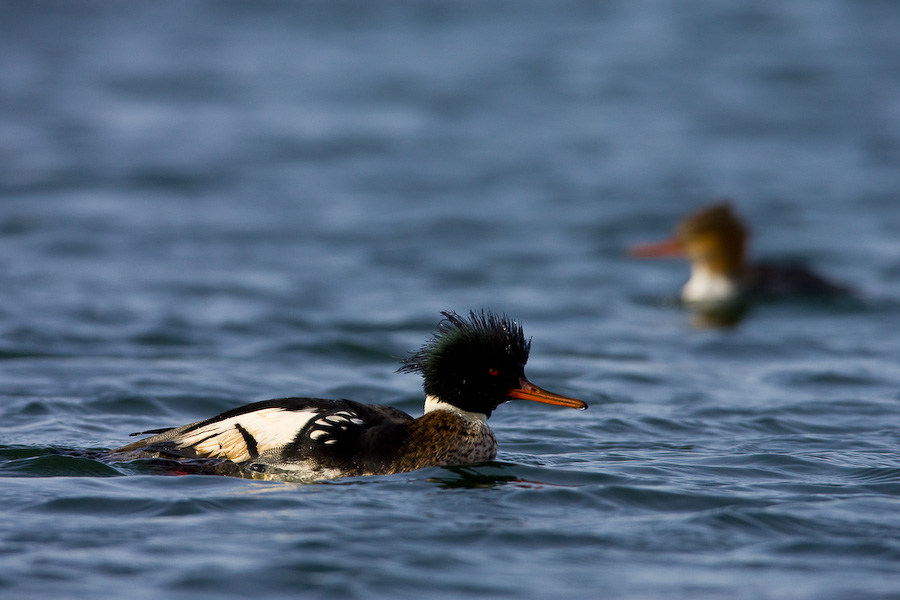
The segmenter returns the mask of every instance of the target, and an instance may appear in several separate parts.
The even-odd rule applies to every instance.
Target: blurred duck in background
[[[750,300],[806,296],[828,296],[848,294],[849,288],[829,281],[800,265],[788,264],[757,263],[747,264],[747,249],[749,232],[728,202],[720,202],[691,213],[678,224],[673,238],[662,242],[636,245],[629,250],[632,256],[638,258],[683,257],[691,262],[691,276],[680,292],[682,301],[692,307],[711,314],[730,315],[739,318]]]

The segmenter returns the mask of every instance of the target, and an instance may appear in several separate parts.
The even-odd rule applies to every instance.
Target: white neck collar
[[[427,395],[425,400],[424,413],[427,414],[432,411],[441,410],[448,411],[458,415],[467,420],[481,422],[483,423],[487,421],[487,416],[482,413],[467,411],[441,400],[437,396]]]

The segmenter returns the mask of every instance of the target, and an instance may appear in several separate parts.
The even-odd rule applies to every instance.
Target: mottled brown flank
[[[494,459],[497,452],[497,442],[493,432],[486,422],[465,418],[452,412],[439,410],[427,414],[406,424],[405,443],[397,457],[382,474],[410,471],[428,467],[477,463]]]

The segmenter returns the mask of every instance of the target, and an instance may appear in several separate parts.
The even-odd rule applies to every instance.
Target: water
[[[490,597],[829,599],[900,598],[900,209],[900,4],[879,0],[730,3],[728,2],[348,2],[4,3],[0,9],[0,356],[0,594],[3,598]],[[515,315],[534,339],[528,374],[537,384],[590,402],[587,413],[525,403],[504,404],[490,419],[501,445],[497,463],[301,486],[201,476],[163,477],[148,463],[106,464],[89,453],[123,444],[130,432],[193,421],[254,400],[290,395],[345,397],[421,412],[420,380],[393,371],[432,332],[440,311],[484,307]],[[734,328],[698,328],[674,299],[688,272],[680,262],[631,262],[626,246],[664,236],[681,214],[726,194],[754,228],[753,256],[803,260],[860,292],[851,300],[762,304]]]

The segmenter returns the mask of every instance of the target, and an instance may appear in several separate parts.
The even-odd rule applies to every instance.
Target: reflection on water
[[[749,313],[752,305],[746,301],[739,302],[706,304],[702,303],[691,303],[685,304],[690,312],[690,321],[693,326],[700,328],[731,328],[737,326]]]

